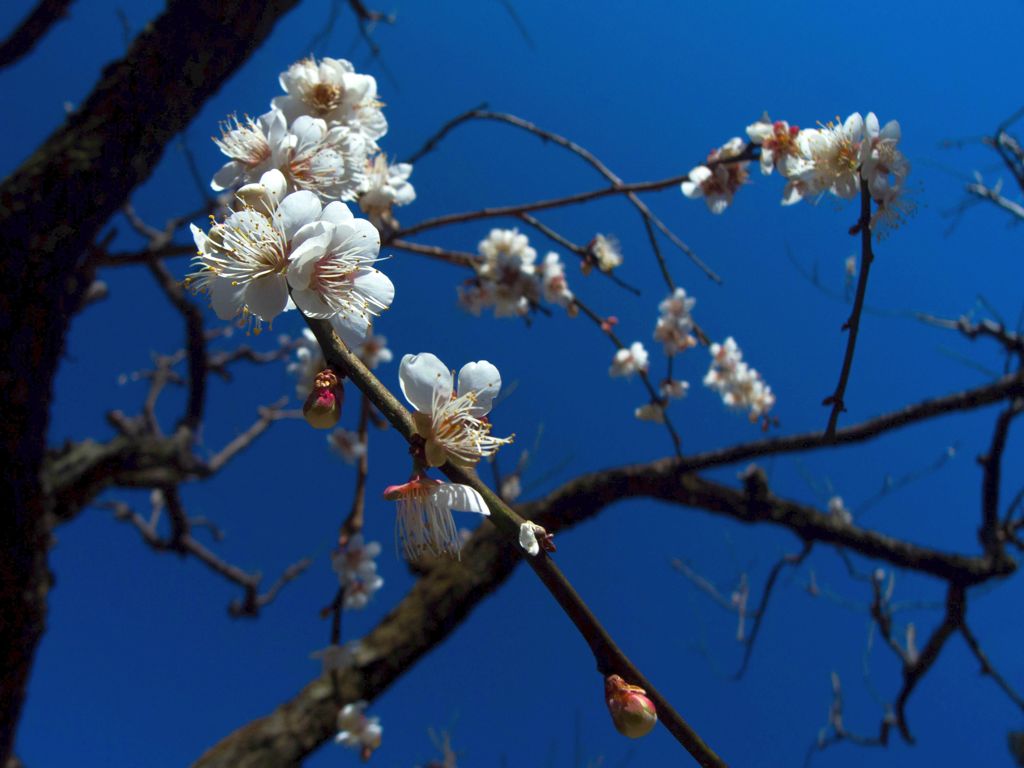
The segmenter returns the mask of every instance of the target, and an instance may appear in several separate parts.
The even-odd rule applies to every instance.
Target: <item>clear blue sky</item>
[[[391,128],[381,146],[405,157],[449,117],[483,101],[573,138],[630,182],[682,174],[763,112],[807,126],[858,110],[901,121],[918,214],[878,247],[866,314],[844,424],[986,380],[964,360],[999,370],[994,350],[898,316],[912,310],[953,317],[972,309],[979,294],[1014,322],[1022,302],[1021,236],[995,208],[979,206],[948,232],[971,171],[999,176],[993,156],[976,149],[940,150],[941,140],[981,135],[1019,106],[1021,4],[863,4],[513,3],[533,45],[522,36],[502,1],[419,3],[393,1],[399,23],[376,33],[384,62],[371,61],[347,11],[317,54],[349,58],[377,78]],[[317,563],[255,622],[230,620],[224,607],[235,591],[196,563],[153,553],[105,510],[91,509],[57,533],[48,631],[38,654],[17,748],[27,765],[183,766],[225,734],[285,700],[318,672],[307,654],[326,643],[328,628],[316,615],[335,589],[327,554],[351,493],[353,471],[325,451],[323,437],[300,422],[280,424],[221,477],[186,490],[188,510],[214,518],[229,533],[219,552],[270,577],[301,556],[316,555]],[[725,680],[741,659],[733,621],[669,566],[681,557],[728,591],[746,569],[758,594],[768,567],[799,544],[784,531],[744,527],[687,509],[627,500],[559,540],[558,561],[623,647],[707,740],[734,766],[798,766],[827,717],[832,669],[845,681],[847,727],[873,734],[882,714],[862,676],[867,614],[805,593],[810,567],[821,585],[860,605],[870,597],[824,546],[777,591],[748,675],[739,683]],[[450,729],[463,766],[585,766],[602,754],[608,767],[688,764],[666,731],[631,744],[612,731],[587,649],[530,572],[523,570],[372,706],[385,728],[375,766],[413,766],[434,756],[427,729]],[[782,433],[822,428],[841,358],[846,307],[801,277],[786,252],[840,292],[855,210],[830,202],[779,209],[780,181],[756,174],[720,218],[671,189],[649,197],[652,205],[725,280],[717,287],[668,247],[675,277],[697,298],[696,319],[716,339],[732,334],[775,391]],[[463,272],[403,253],[385,267],[398,288],[395,304],[378,325],[396,355],[431,350],[451,366],[486,357],[517,387],[493,412],[496,434],[517,433],[519,442],[501,456],[506,467],[544,430],[525,484],[531,498],[584,471],[668,455],[672,448],[663,431],[631,417],[645,396],[639,383],[607,378],[611,349],[592,326],[557,313],[532,324],[466,316],[454,303]],[[892,477],[923,469],[954,444],[959,452],[940,472],[887,497],[862,522],[932,546],[974,552],[981,474],[973,458],[988,445],[994,410],[941,420],[858,448],[767,462],[775,492],[822,505],[833,488],[855,509]],[[50,440],[109,437],[104,411],[141,405],[142,387],[117,380],[180,344],[181,326],[141,270],[106,274],[112,297],[75,319],[53,406]],[[591,189],[601,180],[573,158],[499,125],[465,126],[414,170],[417,201],[398,215],[405,224],[434,215]],[[817,766],[1010,765],[1004,735],[1022,719],[956,638],[911,700],[908,715],[919,744],[870,752],[843,744],[815,758]],[[9,173],[63,118],[63,102],[78,103],[125,42],[115,0],[80,0],[31,57],[0,75],[9,111],[0,169]],[[621,200],[553,212],[545,221],[581,243],[597,232],[616,233],[624,245],[623,277],[643,290],[639,299],[569,265],[570,286],[600,312],[618,315],[620,335],[647,343],[657,372],[664,361],[650,337],[664,291],[639,219]],[[278,91],[277,74],[306,53],[326,18],[325,4],[305,2],[204,109],[184,137],[208,177],[221,165],[210,137],[228,112],[259,114]],[[671,411],[688,453],[755,437],[759,432],[700,386],[708,357],[698,348],[676,367],[693,391]],[[231,386],[215,382],[203,449],[216,450],[293,384],[281,366],[243,372]],[[1010,680],[1024,685],[1019,582],[972,595],[969,618],[993,660]],[[393,507],[371,493],[366,534],[383,542],[384,588],[365,612],[345,615],[346,640],[368,632],[412,583],[392,549]],[[179,153],[172,145],[155,175],[133,198],[140,213],[156,223],[192,208],[198,200]],[[404,448],[394,434],[374,434],[371,489],[402,481],[408,473]],[[423,234],[422,242],[473,251],[487,223]],[[888,699],[898,690],[899,671],[878,646],[870,656],[872,684]],[[898,574],[895,599],[941,601],[940,584]],[[1006,496],[1016,491],[1023,451],[1015,433],[1006,460]],[[356,765],[356,754],[327,745],[308,765]],[[131,29],[138,30],[161,6],[149,0],[124,7]],[[927,634],[939,614],[925,610],[901,615]],[[27,3],[0,9],[0,29],[10,29]],[[274,332],[298,333],[297,317],[285,317]],[[377,371],[397,391],[395,364]],[[122,246],[134,243],[117,221]],[[738,466],[716,475],[733,482]]]

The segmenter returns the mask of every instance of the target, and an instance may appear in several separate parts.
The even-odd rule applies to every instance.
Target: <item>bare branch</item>
[[[14,31],[0,43],[0,68],[10,66],[28,54],[49,31],[52,26],[65,18],[72,0],[40,0]]]

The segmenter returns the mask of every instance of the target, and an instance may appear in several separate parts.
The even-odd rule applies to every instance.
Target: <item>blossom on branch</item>
[[[323,207],[317,196],[305,189],[286,195],[287,183],[282,173],[276,169],[264,174],[259,183],[243,186],[236,195],[244,208],[230,213],[223,223],[213,224],[208,235],[193,225],[192,231],[199,254],[192,261],[197,268],[186,281],[197,291],[208,291],[217,316],[226,320],[240,316],[242,324],[254,323],[256,330],[296,303],[310,317],[333,318],[350,336],[365,338],[372,318],[390,306],[395,289],[387,277],[371,266],[378,260],[379,234],[367,220],[355,219],[345,204],[337,201]]]
[[[548,302],[569,309],[575,309],[573,304],[574,295],[568,286],[564,271],[564,266],[558,254],[552,251],[547,254],[543,263],[541,280],[544,298]]]
[[[746,151],[746,144],[738,137],[734,137],[719,148],[711,151],[708,155],[705,165],[698,166],[691,170],[688,179],[682,182],[681,187],[682,193],[689,198],[704,198],[708,208],[712,213],[721,214],[732,202],[735,193],[748,179],[747,167],[750,162],[734,160]]]
[[[697,340],[692,334],[694,327],[691,311],[697,301],[694,297],[688,297],[684,288],[676,287],[672,294],[658,304],[660,315],[653,335],[654,339],[662,343],[667,356],[671,356],[697,345]]]
[[[378,716],[369,717],[364,714],[368,703],[362,700],[345,705],[338,714],[336,725],[338,732],[335,737],[335,742],[343,746],[359,750],[363,760],[368,759],[374,750],[380,747],[382,739],[382,729]]]
[[[600,271],[608,273],[622,264],[623,258],[620,244],[617,239],[598,233],[588,245],[587,257],[581,264],[582,271],[586,275],[591,271],[592,265],[596,264]]]
[[[382,548],[378,542],[364,542],[364,536],[360,533],[351,537],[346,545],[332,556],[332,567],[339,577],[339,581],[343,591],[342,606],[346,609],[362,609],[383,585],[383,579],[377,572],[377,564],[375,560]]]
[[[766,414],[775,405],[775,397],[770,388],[755,369],[750,368],[743,360],[741,351],[733,338],[729,336],[723,344],[713,343],[710,348],[712,360],[709,370],[704,379],[704,385],[719,393],[725,405],[735,409],[748,410],[750,420],[755,421]]]
[[[358,433],[340,427],[327,436],[327,442],[330,449],[348,464],[353,464],[366,454],[367,450],[366,444],[360,437]]]
[[[397,502],[396,537],[402,544],[405,557],[412,562],[426,556],[458,556],[462,539],[452,517],[452,510],[472,512],[489,517],[490,512],[482,496],[470,486],[446,483],[417,474],[408,483],[386,487],[383,498]]]
[[[279,110],[271,110],[255,120],[247,116],[242,123],[234,114],[221,124],[222,136],[214,139],[214,143],[229,160],[213,177],[210,188],[220,191],[259,179],[261,175],[274,166],[275,148],[285,143],[287,139],[287,130],[285,116]]]
[[[649,355],[641,342],[635,341],[630,347],[618,349],[615,354],[609,372],[610,377],[627,377],[640,371],[647,372],[649,364]]]
[[[358,203],[362,211],[367,214],[371,221],[392,224],[393,220],[391,213],[393,207],[406,205],[414,201],[416,197],[415,189],[409,181],[413,168],[409,163],[389,163],[385,154],[381,153],[367,160],[363,181],[359,189]]]
[[[479,259],[473,264],[477,274],[476,279],[459,290],[459,301],[464,308],[478,316],[483,307],[494,306],[495,317],[525,316],[537,301],[540,295],[535,263],[537,255],[536,250],[530,246],[527,236],[514,229],[495,229],[478,245]]]
[[[322,674],[327,674],[334,671],[343,671],[352,666],[356,656],[362,649],[361,641],[353,640],[343,645],[333,644],[312,653],[309,658],[320,660],[322,667]]]
[[[491,425],[486,417],[501,386],[500,374],[495,366],[487,361],[466,363],[458,374],[458,388],[453,387],[453,373],[432,353],[421,353],[417,355],[404,355],[400,365],[400,384],[403,394],[416,411],[413,416],[417,432],[425,441],[425,459],[429,466],[442,466],[447,460],[462,466],[474,466],[481,458],[493,455],[501,446],[512,442],[514,436],[497,438],[490,435]]]
[[[274,98],[272,104],[283,112],[289,121],[293,121],[303,114],[324,120],[329,126],[342,125],[365,137],[371,150],[376,150],[376,141],[386,134],[388,126],[377,97],[377,84],[373,76],[356,73],[352,64],[348,60],[325,57],[318,62],[311,57],[295,63],[280,75],[279,82],[286,95]]]
[[[784,121],[771,121],[766,111],[760,120],[748,126],[746,132],[752,143],[761,147],[760,162],[762,175],[770,175],[776,166],[783,176],[789,177],[802,154],[797,142],[799,128]]]

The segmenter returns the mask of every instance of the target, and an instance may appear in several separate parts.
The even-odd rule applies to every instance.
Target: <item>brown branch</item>
[[[981,665],[982,674],[989,676],[1010,699],[1019,708],[1024,712],[1024,698],[1014,690],[1002,675],[994,668],[965,620],[964,619],[958,627],[968,646]]]
[[[529,564],[576,626],[591,649],[599,671],[605,676],[616,673],[644,688],[657,708],[660,721],[701,766],[724,766],[721,760],[640,672],[617,646],[545,551],[537,556],[528,558]],[[328,363],[336,370],[346,375],[372,402],[408,442],[412,442],[416,432],[411,415],[344,344],[335,335],[329,322],[307,318],[307,323],[316,335]],[[515,547],[523,518],[513,511],[472,472],[448,463],[441,468],[442,472],[455,482],[471,486],[483,497],[491,513],[490,519]]]
[[[1002,548],[1002,538],[999,526],[999,502],[1002,461],[1011,422],[1024,408],[1024,399],[1016,398],[997,418],[988,452],[978,459],[983,468],[982,497],[981,501],[982,523],[978,532],[979,540],[987,553],[994,555]]]
[[[824,435],[829,438],[834,437],[840,414],[846,410],[844,398],[852,367],[856,342],[865,299],[870,268],[874,259],[871,238],[871,194],[866,182],[861,182],[861,210],[859,219],[850,234],[860,233],[861,241],[861,260],[857,288],[851,314],[842,329],[848,331],[848,339],[839,380],[833,393],[823,401],[823,405],[833,405]]]
[[[0,43],[0,68],[10,66],[31,52],[32,50],[50,30],[52,26],[64,19],[68,14],[68,8],[73,0],[40,0],[39,2],[12,33]]]
[[[460,125],[471,120],[490,120],[511,125],[533,134],[545,141],[549,141],[580,157],[617,188],[626,192],[627,198],[639,212],[650,232],[651,225],[655,226],[707,276],[715,282],[721,283],[721,278],[715,273],[673,232],[669,229],[631,189],[599,159],[592,153],[569,139],[540,127],[514,115],[487,111],[481,107],[457,116],[444,125],[408,162],[413,162],[434,149],[443,137]],[[671,291],[675,287],[658,246],[654,243],[654,252]],[[681,183],[686,177],[681,177],[673,183]]]

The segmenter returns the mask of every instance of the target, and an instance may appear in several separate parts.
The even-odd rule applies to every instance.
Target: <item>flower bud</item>
[[[312,389],[303,406],[303,414],[307,422],[316,429],[330,429],[339,422],[344,395],[344,390],[341,382],[333,371],[328,368],[316,375]]]
[[[612,675],[606,678],[605,685],[606,702],[615,727],[622,734],[630,738],[639,738],[650,732],[657,722],[657,715],[655,706],[645,694],[645,690],[637,686],[628,684],[619,675]]]

